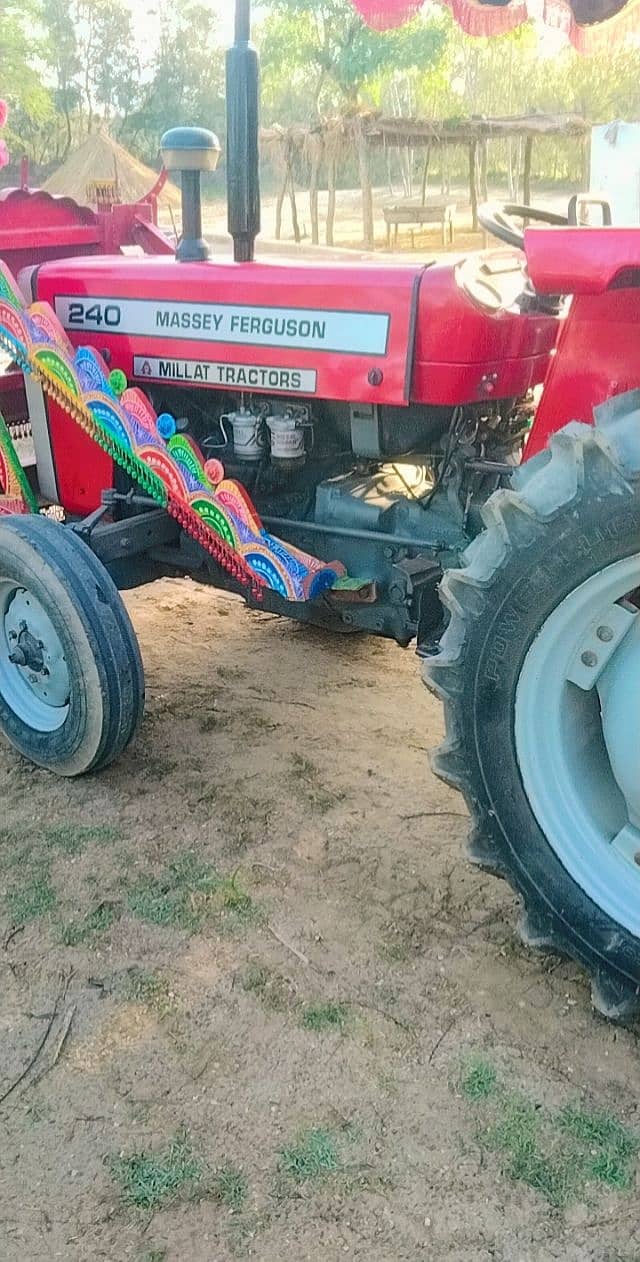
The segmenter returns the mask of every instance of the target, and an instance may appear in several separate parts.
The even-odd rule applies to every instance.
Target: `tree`
[[[385,74],[396,74],[418,68],[423,71],[437,62],[445,42],[444,28],[438,20],[416,19],[406,27],[383,34],[377,33],[364,24],[348,0],[272,0],[269,13],[260,32],[266,97],[273,110],[282,87],[289,96],[293,87],[304,101],[306,117],[341,108],[356,106],[369,85]]]
[[[0,93],[10,105],[9,124],[5,134],[10,150],[30,148],[30,142],[54,112],[50,93],[43,84],[35,64],[40,48],[34,33],[37,29],[40,10],[37,0],[4,0],[0,16]]]
[[[130,143],[137,144],[148,159],[156,156],[160,137],[167,128],[178,125],[196,124],[219,129],[224,125],[224,57],[218,38],[216,17],[209,7],[194,0],[163,0],[160,11],[160,35],[158,47],[151,69],[151,79],[139,108],[133,112],[126,125]]]

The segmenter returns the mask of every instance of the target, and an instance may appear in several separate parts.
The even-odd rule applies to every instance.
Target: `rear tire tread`
[[[560,917],[525,881],[501,830],[491,828],[490,814],[482,803],[482,785],[475,780],[479,772],[467,746],[468,714],[465,710],[465,657],[478,615],[493,598],[503,570],[516,554],[540,538],[549,522],[580,502],[585,492],[599,496],[640,494],[640,391],[633,391],[596,409],[596,427],[574,422],[552,437],[548,449],[519,468],[513,477],[513,489],[496,491],[482,511],[486,530],[474,540],[463,557],[463,569],[446,572],[441,585],[441,600],[451,616],[437,656],[426,659],[423,668],[425,685],[444,703],[447,737],[430,757],[434,774],[463,793],[473,821],[466,846],[470,862],[506,879],[524,902],[519,933],[527,945],[573,958],[590,970],[593,1007],[612,1020],[628,1019],[640,1013],[640,988],[588,948],[570,933]]]

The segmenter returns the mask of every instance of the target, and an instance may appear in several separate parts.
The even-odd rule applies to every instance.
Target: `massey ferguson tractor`
[[[56,202],[25,188],[0,195],[0,340],[10,363],[0,384],[5,416],[0,446],[0,728],[19,754],[65,777],[98,770],[117,758],[137,730],[144,703],[143,669],[133,629],[117,589],[184,574],[243,595],[249,605],[340,632],[366,632],[417,646],[429,685],[444,702],[448,737],[434,756],[435,771],[464,794],[472,817],[469,858],[508,879],[523,899],[521,931],[526,943],[565,952],[589,969],[596,1008],[614,1018],[637,1011],[640,991],[640,760],[633,735],[640,712],[640,237],[638,229],[578,226],[534,207],[483,208],[482,221],[496,248],[431,265],[293,264],[254,261],[259,225],[257,56],[250,43],[249,0],[237,0],[235,44],[228,56],[228,197],[234,261],[212,260],[202,234],[199,173],[216,167],[220,147],[211,132],[179,128],[163,137],[164,165],[183,179],[183,237],[175,257],[144,212],[116,207],[127,232],[96,234],[95,216]],[[24,471],[19,448],[31,433],[36,469]],[[141,244],[148,253],[118,253],[113,244]],[[49,218],[49,232],[36,232],[35,214]]]

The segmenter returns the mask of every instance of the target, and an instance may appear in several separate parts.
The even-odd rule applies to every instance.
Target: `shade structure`
[[[531,18],[541,18],[546,26],[564,33],[578,50],[587,54],[605,50],[632,33],[640,33],[640,0],[541,0],[493,0],[441,0],[451,11],[456,21],[466,33],[476,36],[490,36],[506,34]],[[411,20],[422,7],[423,0],[351,0],[369,26],[381,31],[389,30]]]

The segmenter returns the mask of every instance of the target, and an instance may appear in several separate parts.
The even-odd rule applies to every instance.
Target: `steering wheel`
[[[569,217],[540,208],[515,204],[507,204],[502,207],[491,204],[486,204],[478,209],[478,219],[483,228],[492,235],[508,245],[520,250],[524,250],[524,231],[520,230],[513,221],[513,217],[521,219],[543,223],[554,226],[565,226],[569,224]]]

